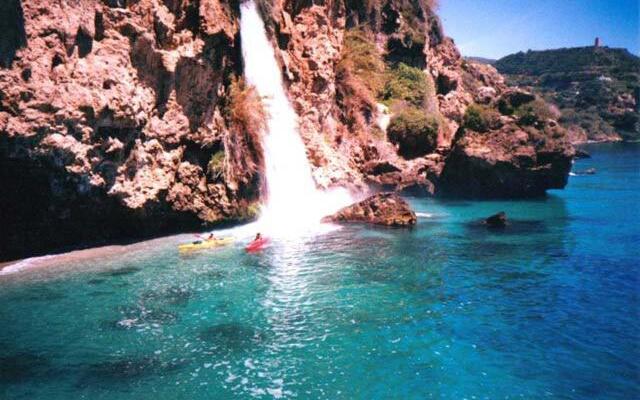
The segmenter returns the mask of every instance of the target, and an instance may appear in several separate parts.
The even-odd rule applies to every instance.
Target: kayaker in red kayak
[[[262,249],[268,243],[268,239],[262,237],[261,233],[258,232],[255,237],[253,241],[247,245],[246,250],[250,252],[254,251],[258,251]]]

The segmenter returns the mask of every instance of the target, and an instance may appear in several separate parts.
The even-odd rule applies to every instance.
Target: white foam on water
[[[298,131],[298,118],[285,93],[280,69],[277,63],[273,47],[267,36],[262,19],[253,0],[241,4],[240,28],[245,77],[248,83],[255,86],[268,111],[267,131],[263,138],[267,193],[267,203],[258,222],[260,229],[272,236],[290,236],[316,229],[322,217],[331,214],[354,201],[346,190],[338,189],[323,191],[317,189],[306,153],[306,149]]]
[[[433,214],[429,213],[420,212],[416,212],[416,216],[422,218],[429,218],[433,217]]]

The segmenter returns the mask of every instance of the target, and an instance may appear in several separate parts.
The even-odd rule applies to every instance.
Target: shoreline
[[[640,140],[630,141],[629,141],[622,139],[605,139],[601,140],[591,140],[575,142],[570,143],[574,146],[586,145],[591,144],[599,144],[620,143],[636,143],[640,142]]]
[[[129,251],[142,250],[148,247],[152,248],[160,244],[168,244],[172,242],[179,242],[179,238],[188,235],[192,235],[189,233],[183,233],[179,234],[145,240],[124,244],[115,244],[86,248],[81,248],[65,252],[29,257],[17,260],[4,262],[0,262],[0,278],[14,275],[29,271],[30,272],[45,269],[62,267],[71,263],[89,260],[93,258],[100,257],[116,256],[125,251]]]

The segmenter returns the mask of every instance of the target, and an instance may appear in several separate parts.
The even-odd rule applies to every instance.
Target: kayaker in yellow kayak
[[[179,250],[182,251],[197,250],[210,248],[217,247],[229,244],[233,242],[235,238],[231,237],[217,238],[213,233],[209,233],[206,237],[199,236],[200,239],[191,243],[179,245]]]

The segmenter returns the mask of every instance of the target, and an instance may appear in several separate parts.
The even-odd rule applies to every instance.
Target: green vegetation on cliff
[[[353,29],[346,32],[344,39],[344,49],[343,56],[338,65],[338,74],[349,79],[356,80],[359,82],[349,82],[350,85],[362,84],[369,92],[371,96],[375,98],[379,96],[381,91],[384,86],[385,70],[386,67],[378,50],[373,42],[367,35],[365,31],[358,29]]]
[[[391,121],[388,127],[387,132],[390,141],[399,146],[398,150],[401,155],[408,159],[419,157],[434,151],[436,147],[439,123],[435,117],[428,115],[422,110],[413,107],[409,107],[399,112]]]
[[[346,31],[342,56],[336,68],[336,83],[338,98],[346,110],[351,110],[344,116],[345,122],[355,130],[364,131],[372,124],[371,116],[375,113],[376,103],[380,102],[389,106],[394,114],[391,120],[388,133],[390,141],[399,145],[399,153],[407,158],[414,158],[434,150],[439,126],[439,116],[428,103],[428,99],[435,97],[433,83],[421,68],[409,65],[404,62],[391,60],[378,49],[371,34],[363,29],[356,28]],[[417,149],[409,149],[409,145],[401,143],[412,143]]]
[[[507,76],[510,84],[530,88],[558,106],[562,115],[560,122],[577,132],[585,131],[588,139],[614,139],[618,134],[627,139],[640,139],[638,103],[640,95],[640,58],[623,49],[615,49],[604,47],[581,47],[552,50],[520,52],[503,58],[496,62],[494,67]]]
[[[427,93],[427,85],[426,74],[421,70],[417,68],[409,66],[403,63],[397,65],[389,69],[386,75],[386,82],[382,94],[382,99],[389,103],[396,101],[404,101],[416,107],[422,107],[425,101],[425,97]]]
[[[499,114],[493,109],[484,105],[472,104],[466,110],[463,119],[463,127],[469,129],[479,132],[487,132],[494,125],[496,120],[499,119]]]
[[[208,172],[214,180],[222,176],[224,172],[224,167],[225,155],[224,150],[219,150],[213,154],[210,159],[207,166]]]

